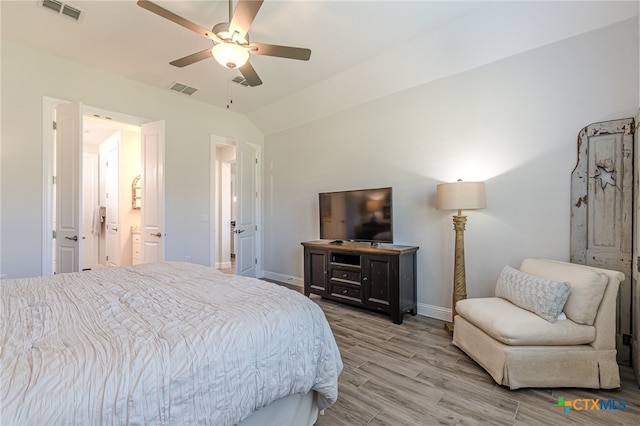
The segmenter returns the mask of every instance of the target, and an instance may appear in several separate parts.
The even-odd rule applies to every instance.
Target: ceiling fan
[[[179,16],[172,12],[148,0],[138,0],[137,4],[141,7],[212,40],[213,47],[170,62],[170,64],[179,67],[183,67],[213,56],[216,61],[225,67],[231,69],[238,68],[249,85],[253,87],[263,83],[248,60],[250,54],[270,56],[307,61],[312,53],[310,49],[285,46],[253,42],[249,42],[248,31],[264,0],[239,0],[233,14],[231,0],[229,0],[229,22],[217,23],[210,31]]]

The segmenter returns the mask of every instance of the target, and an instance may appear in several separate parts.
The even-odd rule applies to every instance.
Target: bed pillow
[[[525,273],[510,267],[506,265],[503,269],[498,279],[495,291],[496,296],[505,299],[518,306],[534,313],[552,323],[556,322],[559,315],[561,313],[569,295],[571,288],[569,283],[550,280],[545,278]]]
[[[571,290],[564,309],[567,318],[579,324],[593,325],[601,302],[603,298],[609,279],[607,275],[584,266],[580,265],[544,259],[529,258],[524,260],[520,268],[523,272],[554,280],[570,282]]]

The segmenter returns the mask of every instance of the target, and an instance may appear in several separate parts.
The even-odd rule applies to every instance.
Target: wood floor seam
[[[640,422],[640,391],[631,368],[620,366],[621,388],[611,390],[564,388],[557,389],[531,388],[513,390],[497,384],[486,371],[453,345],[442,321],[422,316],[405,315],[402,325],[393,324],[389,315],[362,310],[333,302],[312,295],[311,299],[323,309],[333,331],[343,359],[344,369],[340,376],[338,401],[319,416],[315,426],[417,426],[447,425],[458,426],[481,425],[539,426],[554,425],[603,425],[637,426]],[[573,411],[566,414],[555,406],[559,397],[569,400],[584,398],[610,400],[625,400],[625,410]]]

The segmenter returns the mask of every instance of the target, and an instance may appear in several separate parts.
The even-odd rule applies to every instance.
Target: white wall
[[[165,254],[167,260],[185,260],[187,255],[194,262],[208,265],[210,261],[209,222],[201,220],[201,215],[210,216],[210,138],[212,134],[241,138],[261,146],[264,141],[262,134],[242,115],[195,101],[182,94],[157,89],[11,43],[3,40],[1,47],[1,153],[1,246],[0,273],[12,278],[40,275],[41,268],[43,208],[42,201],[43,160],[42,155],[42,96],[62,99],[82,101],[85,105],[148,119],[166,121],[165,182],[166,215],[165,220],[166,244]]]
[[[569,257],[570,204],[570,174],[575,165],[577,133],[586,125],[598,121],[633,116],[638,108],[638,21],[635,17],[620,23],[425,84],[267,137],[265,144],[265,274],[301,281],[303,266],[301,241],[319,237],[317,193],[323,191],[393,186],[395,243],[418,246],[418,299],[420,312],[445,319],[450,315],[454,236],[450,212],[436,211],[434,200],[436,184],[457,180],[487,180],[488,209],[469,212],[465,236],[467,283],[469,297],[491,295],[497,275],[505,264],[517,267],[525,256],[542,256],[565,260]]]

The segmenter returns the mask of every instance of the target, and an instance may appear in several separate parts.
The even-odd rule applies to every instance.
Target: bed
[[[301,294],[281,286],[256,279],[224,274],[205,266],[178,262],[163,262],[1,282],[0,353],[0,424],[93,424],[188,425],[313,424],[319,411],[336,402],[338,377],[342,369],[340,354],[327,320],[319,306]]]

